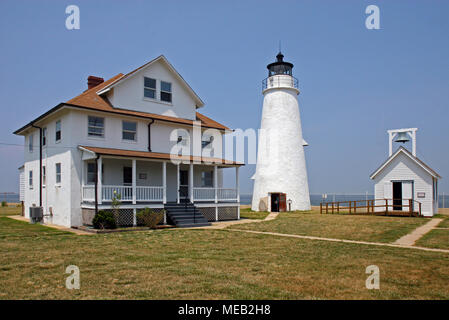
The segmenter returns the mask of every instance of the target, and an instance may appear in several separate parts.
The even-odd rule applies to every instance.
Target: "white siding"
[[[19,201],[24,201],[25,197],[25,178],[24,167],[21,167],[19,170]]]
[[[422,203],[422,214],[429,216],[434,215],[433,205],[432,180],[432,176],[408,157],[401,152],[397,157],[392,160],[374,179],[375,185],[375,199],[382,199],[387,198],[391,199],[391,194],[385,194],[384,190],[385,184],[394,181],[402,181],[406,180],[413,181],[414,185],[413,196],[415,200]],[[418,198],[418,193],[423,193],[425,193],[425,198]]]

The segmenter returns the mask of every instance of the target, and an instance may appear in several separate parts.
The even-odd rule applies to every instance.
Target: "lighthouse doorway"
[[[270,195],[271,201],[270,199],[271,208],[270,212],[285,212],[286,210],[286,194],[284,193],[271,193]]]

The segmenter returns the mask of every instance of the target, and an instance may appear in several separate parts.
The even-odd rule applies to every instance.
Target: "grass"
[[[440,227],[449,228],[449,216],[445,215],[439,215],[436,217],[441,218],[445,219],[437,226]]]
[[[417,241],[416,245],[419,246],[429,247],[430,248],[449,249],[449,229],[434,229],[428,233],[423,236],[422,238]]]
[[[387,243],[393,242],[421,225],[425,224],[428,220],[421,218],[400,217],[341,215],[343,214],[320,214],[316,211],[308,212],[292,212],[280,213],[277,219],[258,223],[233,226],[230,228],[282,233],[322,237]]]
[[[8,206],[4,207],[0,206],[0,216],[19,215],[21,214],[21,209],[20,205],[18,208],[17,204],[8,204]]]
[[[250,208],[244,208],[240,210],[240,216],[241,218],[252,219],[259,219],[263,220],[264,219],[268,216],[269,212],[264,212],[260,211],[260,212],[250,210],[252,209]]]
[[[449,299],[449,254],[396,248],[306,240],[235,232],[227,230],[154,230],[150,231],[79,236],[37,225],[32,225],[1,216],[0,224],[0,299]],[[66,290],[65,285],[65,268],[72,264],[80,267],[81,290]],[[365,289],[366,267],[373,264],[380,267],[380,290],[369,290]]]

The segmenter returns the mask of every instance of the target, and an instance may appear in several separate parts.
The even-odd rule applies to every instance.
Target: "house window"
[[[132,183],[132,167],[123,167],[123,181],[124,185],[131,185]]]
[[[44,187],[46,184],[46,167],[44,166],[42,166],[42,181]]]
[[[56,126],[55,137],[55,141],[57,142],[61,140],[61,121],[59,120],[57,121],[56,122]]]
[[[103,137],[104,135],[104,118],[92,116],[88,116],[88,136],[95,137]]]
[[[187,146],[189,142],[190,135],[189,134],[186,130],[179,130],[177,131],[178,135],[177,143],[182,145],[183,146]]]
[[[96,168],[95,163],[88,163],[87,166],[88,166],[87,175],[87,182],[90,183],[95,183],[96,175]]]
[[[55,170],[56,168],[56,184],[60,184],[61,182],[61,163],[56,163]]]
[[[135,122],[122,121],[122,138],[123,140],[127,140],[136,141],[136,137],[137,123]]]
[[[212,187],[213,185],[213,172],[211,171],[203,171],[201,174],[201,178],[203,188],[204,187]]]
[[[33,146],[34,134],[30,134],[29,137],[29,152],[33,152]]]
[[[156,99],[156,80],[151,78],[145,77],[144,78],[144,96],[145,98],[149,98]]]
[[[46,144],[47,129],[46,127],[42,129],[42,146],[45,146]]]
[[[33,172],[31,169],[29,172],[29,188],[32,189],[33,189]]]
[[[171,83],[167,82],[161,81],[161,95],[160,97],[161,101],[170,102],[172,102],[172,96]]]

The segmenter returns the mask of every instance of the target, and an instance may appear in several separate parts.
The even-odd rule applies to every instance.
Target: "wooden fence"
[[[421,216],[421,203],[412,199],[375,199],[371,200],[344,201],[320,203],[320,214],[339,213],[378,215],[401,216]],[[405,205],[404,202],[408,202]]]

